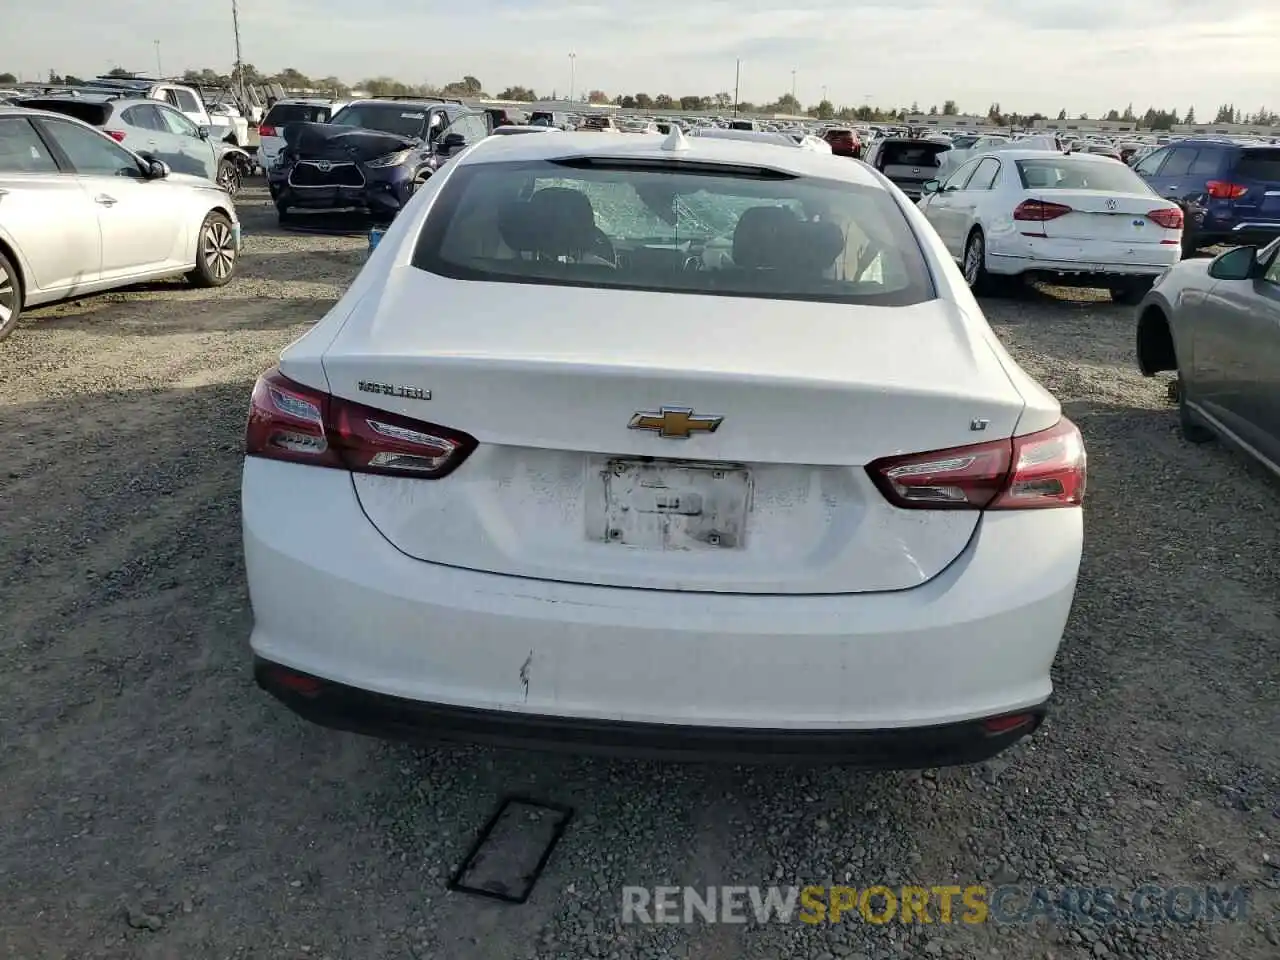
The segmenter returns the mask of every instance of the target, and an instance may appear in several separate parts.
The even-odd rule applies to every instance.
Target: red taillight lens
[[[1248,186],[1215,180],[1207,182],[1206,189],[1208,196],[1215,199],[1235,200],[1243,196],[1248,192]]]
[[[253,390],[246,433],[246,455],[348,470],[354,472],[438,479],[453,471],[476,448],[477,440],[465,434],[349,401],[295,383],[275,369],[260,377]]]
[[[108,134],[111,138],[117,142],[123,142],[126,137],[126,133],[122,131],[112,130],[103,131]]]
[[[258,128],[259,136],[272,137],[277,136],[277,129],[273,126],[263,124]]]
[[[1026,509],[1080,505],[1086,488],[1086,457],[1081,434],[1072,422],[1063,417],[1054,427],[1038,433],[991,442],[878,460],[866,467],[872,480],[892,504],[906,509]]]
[[[1035,724],[1036,715],[1028,713],[1020,713],[984,719],[982,725],[986,733],[992,736],[1006,734]]]
[[[1166,229],[1184,229],[1184,216],[1181,208],[1164,208],[1151,211],[1147,214],[1147,218]]]
[[[1030,199],[1022,202],[1014,209],[1013,218],[1017,221],[1031,221],[1040,222],[1053,220],[1073,212],[1072,208],[1068,205],[1052,202]]]

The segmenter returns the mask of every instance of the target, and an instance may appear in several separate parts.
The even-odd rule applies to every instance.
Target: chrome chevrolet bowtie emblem
[[[328,161],[318,161],[315,165],[320,172],[329,172],[332,168],[332,164]]]
[[[723,416],[697,414],[690,408],[663,407],[657,412],[636,412],[627,426],[631,429],[655,431],[663,438],[688,439],[695,432],[714,433],[723,421]]]

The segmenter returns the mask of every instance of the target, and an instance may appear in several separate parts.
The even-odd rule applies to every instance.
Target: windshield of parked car
[[[651,291],[899,305],[933,299],[934,293],[920,248],[901,210],[884,188],[795,176],[751,168],[627,163],[620,160],[468,164],[455,171],[437,199],[420,238],[413,263],[422,269],[460,279],[638,289]]]
[[[357,127],[408,137],[422,138],[428,113],[427,108],[410,104],[354,104],[346,107],[333,116],[331,122],[335,124]]]
[[[1088,161],[1065,157],[1061,158],[1019,160],[1016,164],[1023,186],[1030,189],[1081,189],[1143,194],[1152,193],[1150,187],[1129,167],[1121,163],[1102,160]]]

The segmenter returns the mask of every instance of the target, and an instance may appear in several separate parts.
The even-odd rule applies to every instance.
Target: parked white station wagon
[[[874,171],[831,154],[681,134],[665,138],[493,137],[466,151],[412,198],[341,301],[258,381],[252,396],[243,479],[244,538],[258,683],[302,715],[339,728],[395,737],[453,737],[575,750],[840,761],[871,766],[928,766],[984,759],[1037,728],[1051,693],[1050,670],[1072,602],[1081,550],[1085,456],[1078,428],[1001,347],[949,255],[916,209]]]

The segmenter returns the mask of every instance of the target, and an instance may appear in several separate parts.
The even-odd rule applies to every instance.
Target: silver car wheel
[[[17,307],[17,291],[13,279],[4,267],[0,265],[0,327],[6,324],[12,319]]]
[[[232,231],[223,223],[215,221],[207,225],[202,241],[202,256],[209,271],[219,280],[227,279],[235,266],[236,252]]]

